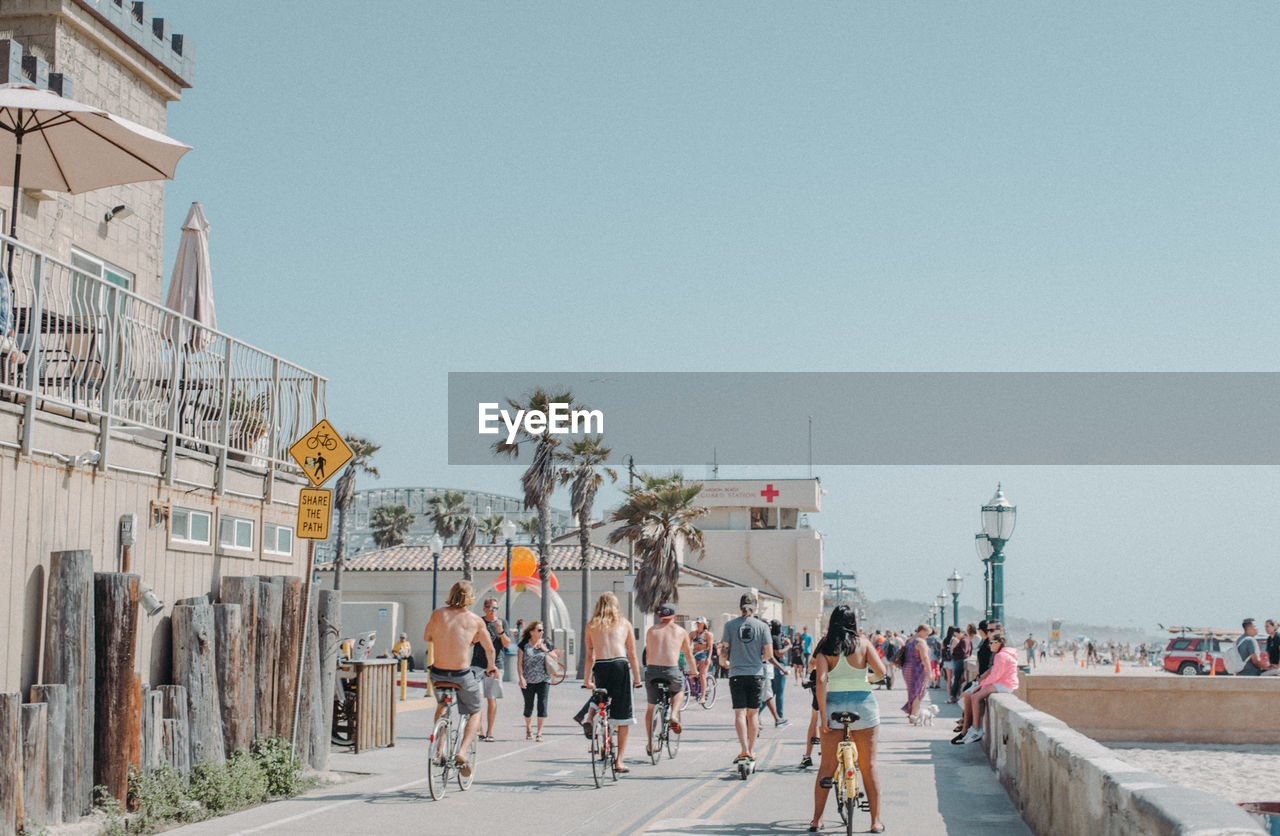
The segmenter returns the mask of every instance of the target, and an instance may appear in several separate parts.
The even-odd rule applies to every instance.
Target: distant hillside
[[[930,604],[900,599],[888,599],[868,602],[865,629],[911,630],[922,621],[926,622]],[[1138,629],[1089,624],[1064,620],[1061,629],[1062,639],[1069,641],[1082,635],[1098,640],[1137,643],[1163,640],[1157,630],[1143,631]],[[1039,639],[1048,639],[1050,630],[1047,618],[1033,622],[1025,618],[1012,617],[1007,619],[1006,628],[1013,639],[1020,642],[1029,634]],[[959,611],[962,624],[977,623],[984,615],[976,608],[961,606]],[[948,604],[945,624],[952,624],[952,609]]]

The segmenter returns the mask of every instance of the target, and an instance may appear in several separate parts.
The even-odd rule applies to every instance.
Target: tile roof
[[[346,560],[345,571],[431,571],[433,562],[430,546],[425,544],[405,544],[384,549],[360,553]],[[472,553],[472,566],[475,571],[504,571],[506,563],[506,549],[504,544],[477,544]],[[550,566],[553,571],[573,570],[580,568],[580,547],[575,545],[550,545]],[[626,570],[627,554],[598,546],[593,546],[592,568],[602,570]],[[462,551],[457,545],[447,545],[440,551],[439,570],[458,571],[462,570]],[[321,571],[331,569],[331,564],[323,564],[315,567]]]

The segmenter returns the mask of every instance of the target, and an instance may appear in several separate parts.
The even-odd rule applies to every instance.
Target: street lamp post
[[[440,552],[443,547],[443,541],[439,534],[434,534],[430,541],[430,547],[432,551],[433,565],[432,594],[432,610],[434,611],[437,607],[438,575],[438,564],[440,556]]]
[[[983,529],[991,545],[992,553],[990,558],[991,576],[991,617],[1003,623],[1004,618],[1003,587],[1003,565],[1004,559],[1003,548],[1013,533],[1016,517],[1016,508],[1006,498],[998,483],[997,491],[987,505],[982,506]]]
[[[939,612],[939,633],[945,632],[946,623],[945,622],[946,603],[944,593],[940,592],[939,593],[936,599]]]
[[[958,603],[958,598],[962,588],[963,580],[957,569],[953,569],[953,573],[947,580],[947,587],[952,597],[953,609],[953,621],[959,630]]]
[[[511,568],[512,546],[517,527],[513,521],[509,519],[503,522],[501,529],[505,542],[506,551],[505,574],[507,587],[506,588],[505,624],[506,629],[510,629],[511,621],[511,613],[510,615],[512,586],[511,575]]]
[[[975,537],[975,545],[979,556],[984,568],[984,596],[983,619],[991,620],[990,573],[990,565],[989,561],[993,550],[990,541],[985,533],[977,533]]]

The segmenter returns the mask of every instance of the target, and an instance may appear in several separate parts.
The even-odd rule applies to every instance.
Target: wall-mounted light
[[[154,616],[162,610],[164,605],[162,600],[157,596],[151,588],[145,588],[140,597],[140,605],[144,611],[149,616]]]
[[[115,219],[123,219],[134,215],[134,210],[126,204],[121,204],[114,207],[107,212],[104,217],[104,223],[109,223]]]

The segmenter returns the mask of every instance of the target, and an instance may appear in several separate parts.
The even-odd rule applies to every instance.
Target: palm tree
[[[533,516],[522,520],[518,523],[518,527],[523,534],[528,537],[531,544],[536,541],[539,531],[539,520],[537,516]]]
[[[344,439],[352,451],[352,458],[336,482],[334,500],[338,510],[338,526],[334,562],[334,590],[340,590],[342,574],[345,562],[347,538],[347,517],[355,497],[355,480],[358,473],[362,472],[377,478],[379,474],[377,468],[369,464],[372,457],[381,447],[362,437],[347,435]]]
[[[500,441],[494,444],[494,451],[518,458],[520,444],[533,444],[534,450],[531,463],[522,476],[521,481],[524,492],[524,506],[526,510],[536,508],[538,513],[539,574],[541,584],[541,619],[546,629],[551,629],[549,544],[550,501],[555,485],[554,452],[561,442],[560,437],[549,432],[531,434],[522,424],[514,442]],[[569,411],[579,407],[573,403],[573,396],[571,392],[549,393],[541,388],[527,396],[527,402],[523,405],[510,398],[507,403],[516,410],[534,411],[549,414],[551,404],[565,404]]]
[[[409,529],[416,517],[404,504],[379,506],[373,510],[370,521],[373,538],[379,548],[386,548],[404,543]]]
[[[460,492],[447,490],[440,494],[433,495],[428,501],[430,519],[435,530],[446,542],[461,530],[470,513],[470,508],[464,504],[465,496]],[[465,580],[471,580],[470,553],[464,549],[463,562],[463,575]]]
[[[476,543],[476,538],[478,527],[477,517],[467,508],[460,528],[459,539],[463,560],[463,580],[472,581],[472,557]]]
[[[591,547],[589,529],[591,515],[596,493],[607,474],[612,483],[617,481],[617,472],[604,465],[612,451],[602,445],[602,436],[588,437],[573,442],[567,449],[558,450],[555,455],[557,460],[565,464],[557,473],[561,484],[571,483],[571,509],[578,522],[582,582],[580,612],[581,624],[584,631],[589,617],[591,602]],[[585,671],[585,653],[578,654],[578,676],[583,678]]]
[[[485,517],[479,521],[479,531],[481,535],[489,538],[489,544],[497,544],[499,538],[502,532],[502,526],[505,521],[504,515],[499,514]]]
[[[707,509],[693,504],[702,487],[702,483],[686,483],[680,473],[668,476],[643,476],[641,485],[626,490],[627,499],[612,515],[612,520],[624,523],[612,532],[609,539],[614,544],[627,540],[632,542],[639,565],[635,582],[636,600],[641,612],[649,612],[661,603],[677,601],[679,572],[678,549],[682,543],[700,559],[704,551],[703,534],[693,521],[707,513]]]

